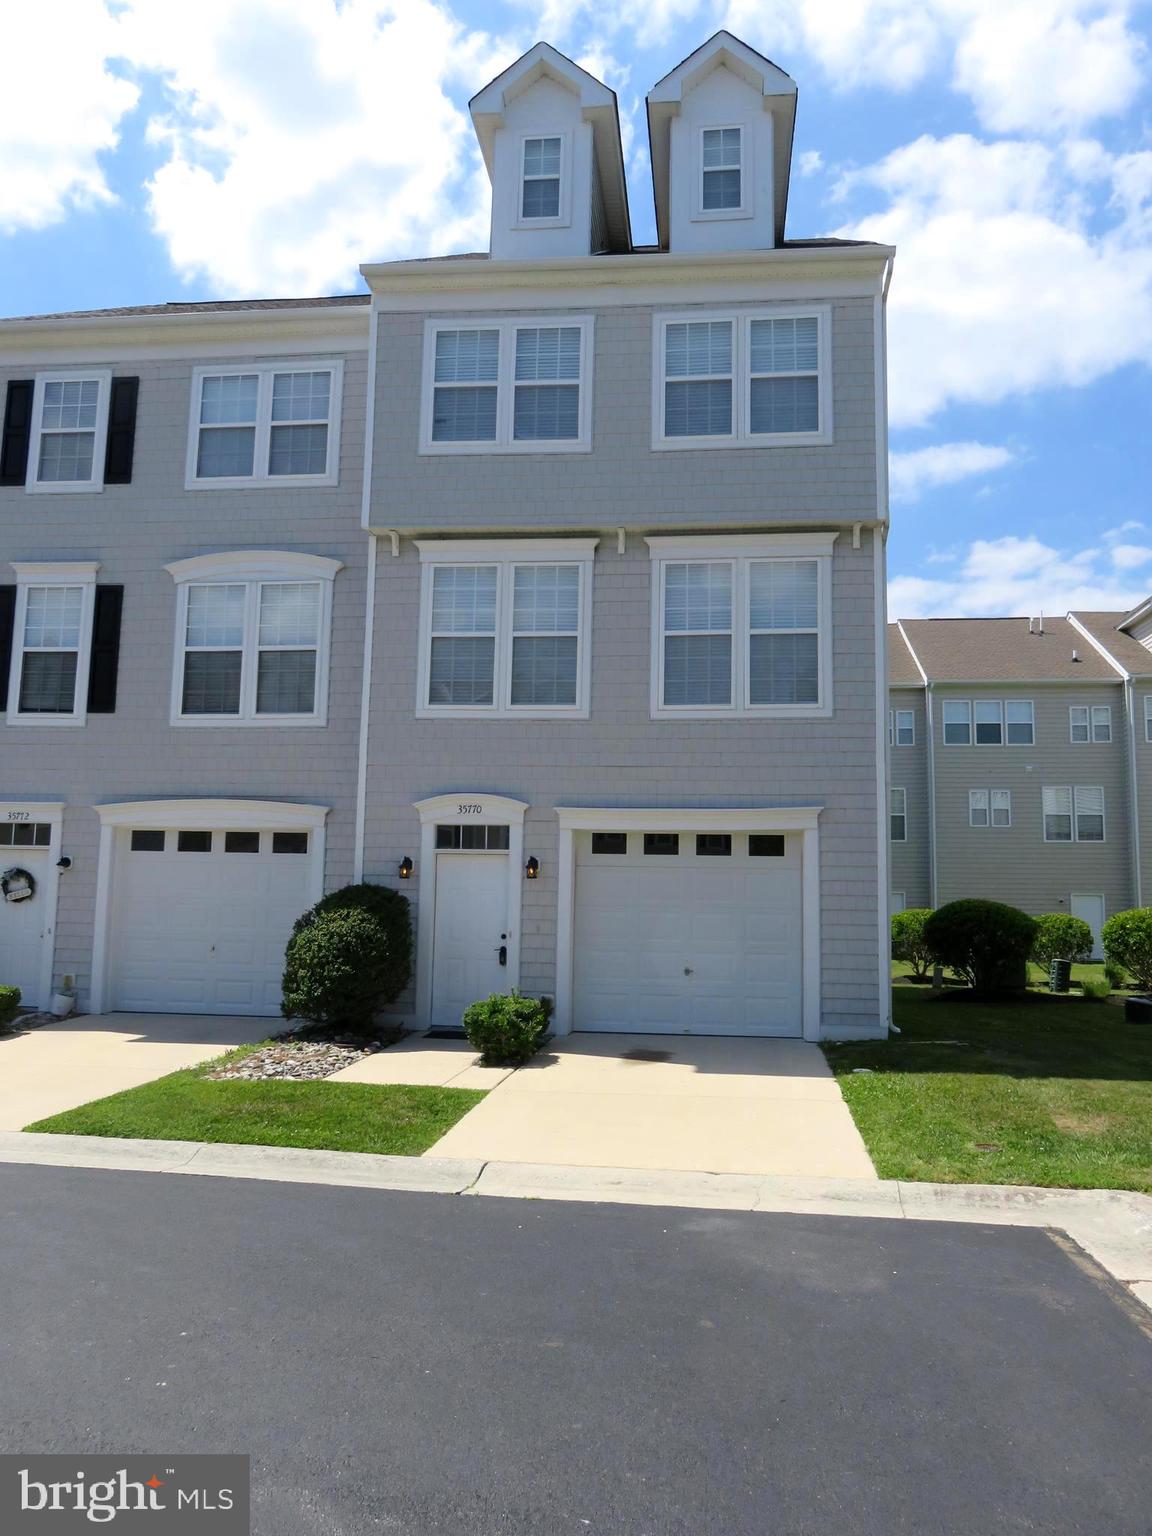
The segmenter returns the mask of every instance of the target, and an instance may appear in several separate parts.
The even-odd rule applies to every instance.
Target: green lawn
[[[1074,985],[1086,979],[1101,983],[1105,981],[1103,961],[1081,964],[1074,964],[1072,968],[1072,980]],[[1029,985],[1039,988],[1047,989],[1048,973],[1046,969],[1029,961],[1028,969]],[[893,982],[899,985],[909,983],[910,968],[906,962],[892,960],[890,969]],[[1135,985],[1129,977],[1127,984],[1128,988],[1135,989]]]
[[[1126,1024],[1120,1006],[1031,992],[1020,1003],[990,1006],[935,995],[922,987],[895,987],[895,1020],[902,1033],[886,1041],[826,1045],[824,1050],[881,1177],[942,1182],[998,1183],[1152,1191],[1152,1028]]]
[[[422,1154],[485,1095],[482,1091],[438,1087],[325,1082],[210,1080],[203,1075],[217,1062],[174,1073],[139,1087],[92,1102],[27,1126],[28,1131],[300,1147],[318,1149],[409,1155]],[[228,1060],[247,1053],[248,1047],[221,1059]]]

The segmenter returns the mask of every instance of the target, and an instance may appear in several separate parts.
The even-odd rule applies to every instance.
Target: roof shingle
[[[903,629],[919,663],[931,682],[1025,683],[1055,681],[1118,681],[1118,671],[1064,618],[1044,618],[1042,633],[1029,633],[1030,620],[1024,616],[1011,618],[919,619],[903,621]]]

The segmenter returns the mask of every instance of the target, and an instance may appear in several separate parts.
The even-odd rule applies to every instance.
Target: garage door
[[[802,890],[800,835],[585,832],[577,834],[573,1023],[576,1030],[795,1036],[802,1035]]]
[[[119,830],[110,952],[111,1008],[141,1011],[274,1015],[279,1012],[284,951],[294,921],[311,903],[311,833],[302,831],[173,829]]]

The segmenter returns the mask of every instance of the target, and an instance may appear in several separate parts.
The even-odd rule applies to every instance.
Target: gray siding
[[[1145,906],[1152,905],[1152,742],[1148,742],[1145,721],[1145,698],[1152,698],[1152,687],[1145,682],[1134,684],[1134,733],[1135,745],[1138,839],[1141,881],[1140,899]],[[1135,889],[1131,900],[1136,901]]]
[[[915,743],[912,747],[892,745],[890,749],[890,785],[906,790],[907,841],[890,843],[890,890],[904,892],[906,907],[926,907],[930,905],[929,796],[928,739],[924,689],[891,689],[889,701],[890,709],[913,710],[915,717]]]
[[[63,847],[74,863],[60,883],[54,975],[75,974],[83,1004],[90,975],[99,823],[92,806],[102,801],[197,796],[279,799],[329,804],[326,880],[330,887],[351,878],[367,542],[359,529],[366,375],[365,353],[346,355],[339,485],[309,490],[290,488],[185,492],[184,482],[192,361],[172,360],[103,364],[141,379],[132,484],[92,493],[29,495],[21,488],[0,488],[0,560],[99,560],[98,581],[125,585],[117,712],[91,716],[82,729],[0,725],[3,740],[0,797],[65,800]],[[164,565],[187,556],[239,549],[300,550],[337,558],[345,564],[334,585],[328,728],[170,727],[176,588]],[[9,377],[31,377],[34,368],[0,369],[0,400]]]

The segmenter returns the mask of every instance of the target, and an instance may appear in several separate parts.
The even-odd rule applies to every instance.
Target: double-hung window
[[[906,790],[902,787],[891,787],[890,792],[890,841],[895,842],[905,842],[907,837]]]
[[[592,318],[563,316],[553,319],[509,320],[460,326],[429,322],[425,338],[425,376],[420,448],[423,453],[498,451],[584,451],[591,447]]]
[[[797,445],[826,443],[832,441],[829,340],[830,312],[827,308],[780,308],[769,311],[709,315],[667,314],[655,317],[653,448]]]
[[[32,414],[32,428],[25,489],[38,492],[70,492],[100,490],[103,484],[111,374],[100,370],[83,373],[42,374],[36,378]]]
[[[1034,706],[1031,700],[965,700],[949,699],[942,702],[943,739],[944,745],[966,745],[989,746],[1034,744]]]
[[[1070,732],[1071,743],[1081,744],[1092,743],[1109,743],[1112,737],[1111,726],[1111,706],[1071,706],[1069,710]]]
[[[196,368],[193,373],[192,407],[186,481],[188,488],[204,489],[253,486],[328,485],[337,483],[342,367],[341,362],[308,362],[288,365]]]
[[[422,716],[586,716],[589,711],[589,642],[592,566],[596,540],[437,541],[419,544],[423,574],[417,713]]]
[[[1044,839],[1050,842],[1103,842],[1105,838],[1105,813],[1104,790],[1099,786],[1045,786],[1042,791],[1043,805]]]
[[[562,193],[565,141],[562,135],[526,136],[522,142],[522,169],[519,214],[519,222],[535,224],[555,224],[561,221],[563,204]]]
[[[332,584],[340,562],[306,555],[257,553],[196,557],[167,567],[177,583],[177,632],[172,704],[172,723],[204,725],[322,725],[326,721],[328,656]]]
[[[704,214],[732,216],[744,212],[743,131],[740,126],[704,128],[701,132],[700,162],[701,166],[700,211]]]
[[[970,745],[972,740],[972,705],[970,701],[949,699],[942,702],[943,741],[945,745]]]
[[[1005,706],[1005,720],[1006,740],[1008,745],[1034,745],[1035,734],[1034,707],[1032,700],[1007,700]]]
[[[978,789],[969,791],[969,822],[973,828],[1008,828],[1011,824],[1011,794],[1009,790],[995,789]]]
[[[915,718],[914,711],[910,709],[889,710],[889,745],[902,747],[915,745]]]
[[[653,714],[824,715],[831,709],[830,648],[830,574],[832,539],[828,536],[753,535],[741,538],[649,538],[654,567]]]
[[[17,582],[12,651],[8,683],[8,724],[83,725],[86,720],[97,563],[16,563]]]
[[[1147,742],[1152,743],[1152,694],[1145,695],[1144,704],[1145,734]]]

